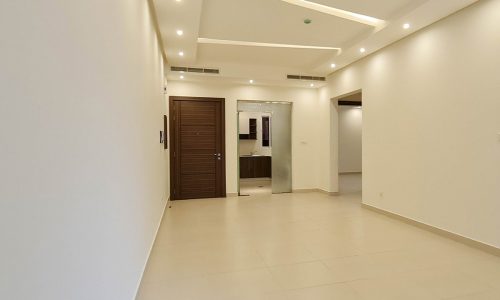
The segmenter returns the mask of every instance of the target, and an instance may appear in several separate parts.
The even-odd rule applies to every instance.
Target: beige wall
[[[0,35],[2,39],[0,50],[0,228],[0,299],[74,300],[105,299],[134,299],[165,203],[165,152],[159,142],[159,132],[163,127],[162,117],[165,105],[162,62],[146,1],[105,0],[67,1],[46,0],[42,1],[3,1],[0,5]]]
[[[238,179],[237,168],[237,145],[238,141],[237,132],[237,100],[286,101],[293,102],[292,121],[292,163],[293,189],[307,189],[316,188],[318,184],[317,170],[319,162],[316,153],[319,141],[317,133],[319,124],[316,119],[318,95],[317,89],[301,88],[269,87],[262,86],[240,85],[213,83],[204,83],[177,81],[170,81],[168,91],[170,96],[220,97],[226,99],[226,133],[227,193],[237,193],[237,183]]]
[[[362,172],[362,109],[354,106],[338,106],[339,134],[339,173],[349,173]]]
[[[394,213],[495,246],[500,248],[500,183],[500,141],[498,137],[500,130],[500,67],[500,24],[498,20],[500,0],[484,0],[334,74],[329,81],[329,87],[320,91],[320,104],[323,110],[331,108],[328,99],[360,89],[363,91],[363,202]],[[330,164],[321,164],[320,174],[327,174],[338,167],[334,158]],[[331,137],[332,142],[321,139],[320,149],[327,147],[335,153],[335,129]],[[337,112],[333,108],[330,120],[333,125],[338,121]],[[331,189],[339,188],[334,181]],[[329,133],[322,131],[321,136],[326,137]],[[322,150],[322,157],[326,158],[326,151]],[[327,120],[321,128],[329,126]]]

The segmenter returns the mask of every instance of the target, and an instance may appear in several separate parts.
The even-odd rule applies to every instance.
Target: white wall
[[[240,133],[249,133],[249,119],[252,118],[257,119],[257,140],[239,140],[240,151],[240,155],[246,155],[255,154],[268,156],[272,156],[272,150],[271,146],[262,146],[262,117],[267,116],[271,118],[271,113],[249,112],[240,112],[240,116],[239,123]],[[270,129],[270,135],[271,133],[271,127]]]
[[[318,93],[317,89],[302,88],[271,87],[251,85],[240,85],[216,83],[207,83],[180,81],[170,81],[168,90],[170,96],[182,96],[215,97],[225,98],[226,120],[226,159],[227,193],[237,193],[237,183],[238,179],[237,168],[238,155],[237,150],[238,141],[237,122],[237,100],[273,101],[288,101],[293,102],[292,117],[292,163],[293,189],[310,189],[318,187],[318,157],[313,154],[317,152],[319,142],[317,133],[318,129],[317,114]]]
[[[500,130],[500,67],[499,20],[500,0],[484,0],[336,73],[330,78],[329,87],[320,91],[320,105],[324,111],[331,105],[327,99],[361,89],[363,90],[363,203],[390,211],[500,248],[500,184],[500,141],[498,137]],[[329,166],[321,168],[320,173],[325,174],[331,171]],[[332,111],[332,124],[338,121],[336,113]],[[322,147],[329,147],[329,143],[321,139]],[[338,168],[333,159],[332,169]],[[321,132],[323,138],[328,133]],[[328,126],[327,120],[322,127]]]
[[[163,127],[164,97],[162,93],[163,75],[161,56],[146,1],[102,0],[70,1],[46,0],[42,1],[3,1],[0,5],[0,94],[0,271],[0,299],[75,300],[121,300],[134,298],[165,203],[165,152],[159,142],[159,132]]]
[[[347,173],[362,172],[362,112],[361,108],[350,106],[339,106],[338,110],[339,114],[338,116],[339,124],[339,173]]]

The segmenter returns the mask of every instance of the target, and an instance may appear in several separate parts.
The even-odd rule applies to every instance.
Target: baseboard
[[[295,189],[291,192],[296,193],[311,193],[315,192],[325,194],[331,196],[337,196],[340,194],[337,192],[330,192],[320,189]]]
[[[295,193],[306,193],[319,192],[319,189],[293,189],[292,192]]]
[[[272,181],[272,178],[268,177],[259,177],[255,178],[240,178],[240,181],[246,182],[259,181]]]
[[[466,245],[488,253],[500,257],[500,248],[462,236],[458,234],[423,223],[400,215],[395,213],[391,212],[363,203],[362,206],[366,209],[379,213],[406,223],[441,236],[445,237]]]
[[[139,292],[140,286],[142,282],[146,268],[149,262],[150,257],[158,235],[159,230],[161,226],[166,210],[169,206],[170,202],[170,197],[168,197],[161,217],[155,233],[155,238],[154,238],[149,250],[148,257],[148,258],[145,265],[144,265],[139,283],[137,286],[136,290],[136,294],[134,299],[136,299]]]
[[[338,196],[341,194],[338,192],[329,192],[321,189],[317,189],[317,191],[323,194],[325,194],[331,196]]]
[[[226,196],[227,198],[234,197],[238,197],[238,193],[227,193]]]
[[[339,172],[339,175],[349,175],[358,174],[362,174],[362,172]]]

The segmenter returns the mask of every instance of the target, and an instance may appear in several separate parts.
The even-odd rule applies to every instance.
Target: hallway
[[[500,300],[500,98],[500,0],[124,0],[45,1],[0,1],[0,31],[2,38],[0,61],[0,242],[0,300],[377,300],[433,300]]]
[[[312,299],[316,300],[329,299],[420,299],[500,299],[500,258],[493,256],[378,214],[361,208],[361,195],[357,193],[336,197],[331,197],[318,193],[261,195],[247,197],[173,202],[163,220],[138,296],[137,300],[182,299]]]

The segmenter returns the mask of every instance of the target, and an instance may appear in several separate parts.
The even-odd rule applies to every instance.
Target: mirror
[[[262,146],[265,147],[269,147],[270,145],[270,117],[268,116],[263,116],[262,119]]]

